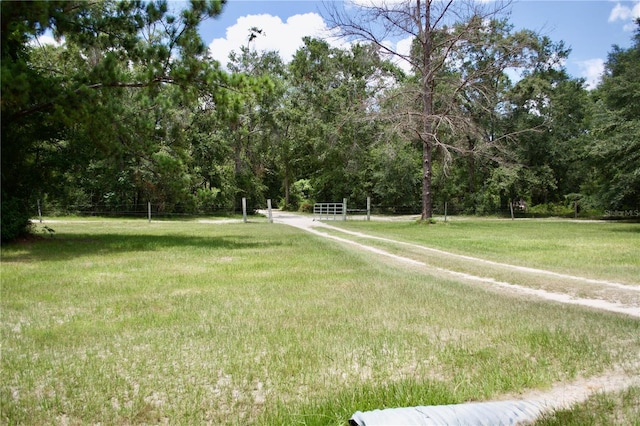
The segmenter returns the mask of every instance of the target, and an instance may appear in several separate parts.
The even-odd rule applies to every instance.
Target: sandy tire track
[[[468,262],[473,262],[512,270],[524,273],[567,280],[577,283],[583,283],[604,289],[613,288],[625,299],[630,299],[631,303],[614,302],[600,298],[579,297],[566,293],[534,288],[498,280],[492,277],[480,276],[439,267],[429,266],[430,270],[434,270],[444,275],[448,275],[469,283],[481,283],[494,288],[499,288],[510,292],[528,296],[532,296],[561,303],[577,305],[624,314],[640,318],[640,303],[637,303],[640,286],[619,283],[559,273],[540,269],[502,263],[474,257],[452,253],[416,244],[399,241],[346,230],[318,221],[314,221],[311,217],[298,215],[291,213],[278,212],[273,215],[274,222],[296,227],[319,236],[343,243],[410,265],[421,267],[427,267],[426,263],[404,256],[394,254],[385,250],[320,231],[324,228],[343,233],[354,237],[370,239],[423,250],[436,253]]]

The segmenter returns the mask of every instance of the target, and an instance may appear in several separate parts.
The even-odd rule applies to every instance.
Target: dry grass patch
[[[36,424],[67,423],[137,424],[141,423],[220,424],[313,424],[344,423],[354,411],[381,407],[486,400],[506,392],[516,392],[602,372],[637,359],[640,348],[640,321],[620,316],[501,295],[411,268],[383,263],[379,259],[289,227],[259,223],[215,225],[184,222],[105,221],[98,223],[59,223],[55,239],[18,246],[2,246],[2,369],[0,387],[2,422]]]

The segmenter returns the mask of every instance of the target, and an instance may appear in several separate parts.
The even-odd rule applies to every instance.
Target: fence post
[[[347,199],[345,198],[343,198],[343,221],[346,221],[347,219]]]
[[[271,199],[267,199],[268,220],[269,223],[273,223],[272,210]]]
[[[247,221],[247,212],[246,203],[246,199],[244,196],[242,199],[243,221],[245,224]]]
[[[370,221],[371,207],[371,198],[369,195],[367,198],[367,221]]]
[[[445,200],[444,209],[444,221],[446,224],[447,220],[447,203]]]
[[[152,202],[148,201],[148,222],[151,223],[151,203]]]
[[[511,215],[512,220],[514,220],[514,213],[513,204],[512,200],[509,200],[509,204]]]

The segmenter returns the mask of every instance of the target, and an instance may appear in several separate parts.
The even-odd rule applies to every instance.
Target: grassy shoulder
[[[604,426],[613,425],[623,425],[636,426],[640,425],[640,387],[635,386],[619,392],[603,394],[599,393],[595,394],[586,401],[571,408],[548,414],[535,423],[536,426],[593,426],[600,425]]]
[[[455,218],[446,222],[440,221],[430,225],[407,221],[364,221],[330,222],[335,226],[379,236],[423,245],[456,253],[522,266],[551,270],[556,272],[632,284],[640,284],[640,224],[627,223],[560,220],[524,220]]]
[[[547,387],[553,383],[600,373],[616,365],[634,364],[640,347],[640,322],[626,317],[497,294],[415,270],[382,263],[378,259],[289,227],[258,222],[222,225],[180,221],[111,221],[57,222],[54,237],[2,247],[2,374],[0,388],[3,423],[104,423],[267,424],[343,424],[354,411],[388,407],[485,400],[507,393]]]

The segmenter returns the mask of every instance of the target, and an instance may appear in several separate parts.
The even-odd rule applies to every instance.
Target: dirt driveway
[[[487,286],[501,292],[509,291],[527,297],[535,297],[561,303],[572,304],[619,313],[640,318],[640,286],[619,283],[558,273],[551,271],[506,264],[448,252],[420,245],[387,239],[361,233],[344,230],[331,225],[331,221],[314,221],[312,217],[286,212],[273,212],[273,222],[298,228],[319,236],[386,258],[393,262],[405,264],[409,267],[428,268],[429,272],[449,276],[471,284]],[[559,383],[548,390],[531,392],[517,395],[510,394],[502,396],[499,400],[515,400],[531,402],[545,411],[565,409],[576,403],[583,401],[595,392],[616,392],[632,386],[640,386],[640,377],[635,373],[640,367],[640,358],[636,365],[613,370],[599,376],[579,379],[570,383]],[[518,275],[531,276],[544,283],[549,288],[533,287],[507,282],[495,277],[507,271],[510,276]],[[415,254],[421,251],[428,253],[430,259],[447,264],[447,267],[437,266],[432,262],[427,263]],[[361,241],[382,242],[397,248],[392,252]],[[465,269],[466,264],[476,271],[481,271],[486,276],[460,271]],[[455,259],[454,263],[446,263],[451,259]]]
[[[529,296],[567,304],[573,304],[620,313],[640,318],[640,286],[559,273],[551,271],[508,264],[448,252],[421,245],[388,239],[342,229],[331,225],[331,221],[315,221],[313,217],[278,211],[273,213],[273,222],[289,225],[326,238],[414,267],[428,267],[430,272],[450,276],[462,281]],[[361,241],[382,242],[395,246],[394,253],[363,242]],[[500,277],[520,275],[523,281],[532,285],[524,285],[518,282],[506,281]]]

